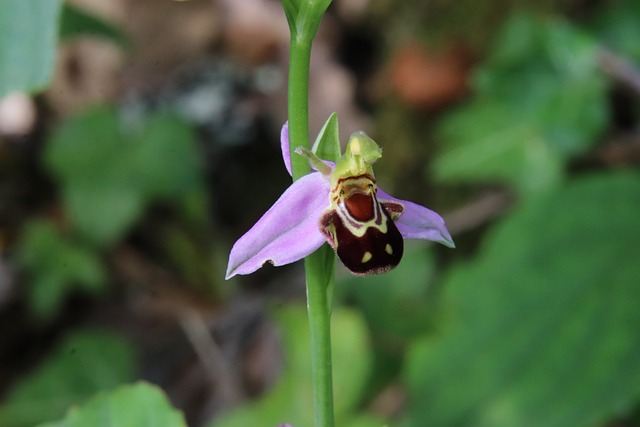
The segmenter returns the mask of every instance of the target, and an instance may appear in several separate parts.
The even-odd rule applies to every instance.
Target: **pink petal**
[[[282,155],[286,170],[287,170],[290,176],[292,175],[290,152],[289,136],[288,129],[288,122],[285,122],[281,130],[281,147]]]
[[[404,238],[423,239],[434,241],[451,248],[456,247],[442,217],[435,212],[427,208],[412,202],[398,199],[378,188],[377,196],[381,202],[387,200],[395,201],[400,203],[405,207],[404,212],[395,222],[397,227]]]
[[[226,276],[226,280],[237,274],[250,274],[269,262],[276,266],[288,264],[299,260],[312,253],[326,241],[319,228],[319,220],[322,213],[329,206],[329,182],[319,173],[311,173],[294,182],[252,228],[235,243],[231,251]]]

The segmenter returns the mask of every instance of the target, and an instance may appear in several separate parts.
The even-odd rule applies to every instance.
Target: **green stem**
[[[310,168],[306,159],[294,153],[295,149],[300,146],[309,149],[309,127],[308,108],[309,80],[309,68],[311,51],[312,37],[298,37],[292,34],[291,40],[288,91],[288,114],[291,162],[293,179],[298,179],[309,172]]]
[[[332,370],[330,331],[331,295],[333,287],[335,264],[335,255],[328,246],[324,245],[319,250],[305,258],[305,266],[307,286],[307,303],[311,342],[311,356],[315,427],[334,427]],[[308,161],[303,157],[293,152],[298,146],[309,148],[308,100],[309,94],[309,70],[312,40],[316,32],[292,31],[288,89],[288,112],[292,173],[294,180],[303,176],[310,171]]]
[[[307,305],[309,320],[311,343],[311,356],[315,427],[334,427],[332,367],[330,332],[330,325],[331,303],[329,290],[333,289],[334,271],[334,255],[331,249],[326,245],[305,259],[305,266],[307,278]]]

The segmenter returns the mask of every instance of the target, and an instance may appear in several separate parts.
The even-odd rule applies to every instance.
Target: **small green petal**
[[[312,151],[316,156],[322,159],[337,163],[341,156],[341,150],[339,136],[339,131],[337,113],[333,112],[329,117],[320,131],[313,146]]]

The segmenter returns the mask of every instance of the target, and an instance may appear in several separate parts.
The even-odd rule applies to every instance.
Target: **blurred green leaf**
[[[218,427],[275,426],[285,422],[297,426],[308,426],[313,425],[312,396],[309,329],[306,312],[303,307],[289,307],[277,312],[276,316],[283,331],[284,344],[287,357],[285,371],[276,386],[259,401],[244,406],[225,415],[210,425]],[[366,423],[367,418],[357,418],[353,412],[363,392],[363,388],[370,369],[370,357],[365,326],[361,319],[353,312],[340,309],[334,311],[332,317],[332,338],[335,415],[337,425],[354,426],[365,426],[378,427],[383,424],[379,419]]]
[[[67,409],[74,405],[78,405],[99,391],[112,388],[132,379],[134,374],[134,358],[130,344],[117,335],[99,331],[85,331],[73,334],[63,343],[33,372],[22,380],[9,394],[5,402],[0,407],[0,424],[4,427],[30,427],[39,423],[62,417]],[[97,422],[89,425],[97,426],[102,424]]]
[[[595,138],[603,129],[607,121],[606,94],[606,83],[597,66],[598,45],[594,39],[565,21],[558,19],[542,19],[529,15],[517,14],[508,21],[493,50],[482,67],[475,72],[474,85],[480,98],[488,98],[497,100],[516,113],[519,120],[529,122],[539,130],[552,149],[563,155],[578,154],[593,144]]]
[[[152,199],[156,198],[169,200],[182,198],[185,194],[200,187],[202,177],[200,173],[201,165],[198,151],[196,150],[194,133],[183,121],[174,116],[164,113],[159,113],[149,119],[139,134],[135,135],[132,143],[134,147],[133,158],[136,170],[136,177],[144,193],[145,198]]]
[[[12,92],[30,92],[42,89],[49,83],[53,72],[56,48],[58,27],[58,19],[61,8],[61,0],[2,0],[0,4],[0,99]]]
[[[162,390],[156,386],[142,382],[131,385],[124,385],[108,393],[103,392],[79,408],[72,408],[62,421],[51,423],[41,424],[40,427],[144,427],[186,427],[186,423],[181,412],[173,408]]]
[[[86,248],[64,236],[58,231],[52,223],[43,221],[33,221],[26,224],[18,250],[18,257],[21,264],[29,273],[29,285],[28,297],[32,310],[38,317],[47,318],[57,313],[65,295],[74,290],[80,290],[84,292],[93,293],[99,292],[103,289],[105,281],[105,273],[100,260],[92,250]]]
[[[496,102],[476,102],[464,107],[448,117],[441,128],[443,138],[451,143],[436,160],[433,165],[433,172],[443,181],[503,180],[510,183],[522,194],[534,194],[556,186],[563,180],[563,166],[560,156],[550,148],[539,131],[530,123],[520,120],[512,110]]]
[[[441,137],[447,143],[435,164],[436,177],[446,181],[491,180],[501,180],[511,183],[523,194],[533,194],[553,188],[559,183],[566,159],[589,150],[603,131],[608,121],[607,92],[606,81],[597,68],[597,42],[565,21],[539,18],[529,15],[517,14],[508,21],[484,64],[476,70],[473,80],[476,97],[473,102],[457,110],[445,120],[441,129]]]
[[[64,40],[70,38],[77,36],[88,35],[101,37],[111,41],[124,48],[130,47],[130,40],[116,27],[95,16],[84,11],[70,4],[65,4],[63,7],[59,33],[60,39]]]
[[[640,61],[640,1],[636,0],[624,0],[626,1],[608,2],[603,4],[594,14],[594,20],[590,26],[595,32],[604,45],[620,54],[629,56],[633,60]]]
[[[86,182],[70,181],[64,191],[66,208],[70,215],[73,223],[83,237],[87,238],[93,243],[99,246],[108,246],[121,237],[142,213],[144,202],[139,189],[135,188],[135,184],[126,181],[122,175],[111,175],[107,172],[104,177],[100,177],[100,181]],[[112,170],[118,169],[115,165]]]
[[[640,339],[640,309],[640,265],[635,258],[639,248],[640,177],[636,174],[586,177],[562,190],[524,205],[490,234],[480,258],[471,263],[456,267],[445,280],[447,313],[455,320],[437,336],[427,337],[417,343],[410,354],[406,378],[411,390],[411,417],[413,426],[520,427],[585,427],[602,425],[612,418],[631,410],[640,397]]]
[[[192,132],[178,119],[162,114],[152,117],[138,129],[124,128],[111,108],[102,108],[87,112],[66,122],[53,133],[45,155],[46,165],[60,182],[65,203],[73,224],[83,236],[98,245],[105,246],[120,238],[139,217],[147,203],[157,199],[180,200],[198,187],[201,179],[200,164]]]

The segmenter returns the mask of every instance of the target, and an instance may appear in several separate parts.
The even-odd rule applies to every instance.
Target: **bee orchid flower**
[[[273,205],[250,230],[236,241],[230,253],[226,278],[252,273],[267,263],[279,266],[295,262],[311,254],[326,242],[330,244],[346,268],[356,275],[364,275],[382,273],[394,267],[400,262],[403,252],[403,239],[425,239],[440,243],[451,248],[455,246],[442,217],[432,210],[409,201],[397,199],[377,187],[371,165],[382,156],[381,148],[363,132],[356,132],[351,136],[345,152],[336,164],[320,159],[311,151],[299,147],[295,152],[307,158],[314,171],[293,182]],[[282,128],[281,139],[282,154],[286,170],[291,174],[288,128],[286,123]]]

